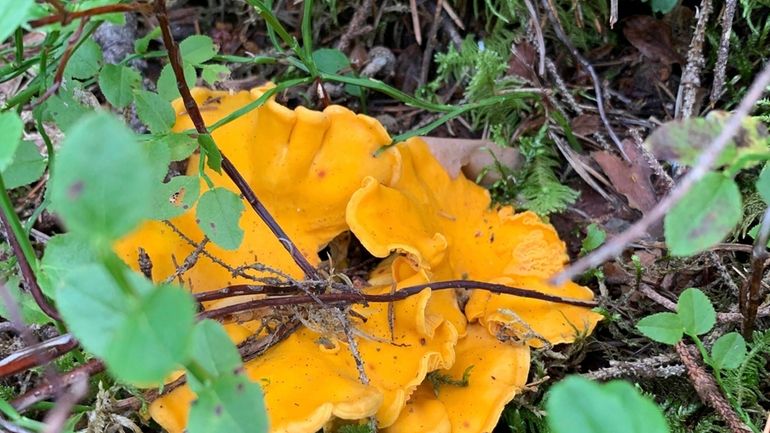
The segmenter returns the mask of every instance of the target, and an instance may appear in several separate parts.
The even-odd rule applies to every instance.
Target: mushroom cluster
[[[461,279],[503,284],[564,297],[588,300],[593,296],[589,289],[573,283],[554,288],[546,280],[563,267],[569,257],[555,230],[531,212],[515,213],[511,207],[491,207],[489,193],[461,175],[450,176],[419,137],[402,142],[374,156],[377,150],[392,141],[378,121],[336,105],[317,112],[301,107],[291,110],[270,99],[261,107],[216,130],[212,136],[311,264],[319,265],[318,251],[342,233],[349,232],[374,256],[384,259],[369,275],[369,285],[359,290],[369,294],[387,294],[409,286]],[[245,363],[246,374],[263,387],[271,432],[311,433],[332,424],[375,421],[378,429],[392,433],[443,432],[492,432],[505,406],[525,385],[529,370],[530,348],[570,342],[591,332],[601,316],[586,308],[479,290],[426,290],[394,303],[374,303],[352,307],[349,315],[356,348],[353,352],[343,333],[306,319],[302,327],[262,355]],[[280,242],[253,212],[244,212],[239,225],[246,231],[241,246],[231,251],[208,243],[207,252],[230,266],[230,270],[203,255],[183,277],[188,288],[195,293],[252,282],[230,271],[234,268],[262,264],[253,272],[272,278],[271,268],[298,280],[304,276]],[[137,268],[140,247],[150,256],[155,280],[165,280],[195,248],[161,221],[149,221],[114,247],[127,263]],[[269,87],[261,87],[248,92],[219,92],[196,88],[193,94],[208,125],[259,98]],[[149,412],[170,433],[181,433],[186,426],[189,407],[196,397],[188,387],[182,385],[153,402]],[[177,230],[197,243],[204,238],[192,210],[170,221]],[[236,343],[261,329],[257,320],[230,323],[225,328]],[[176,132],[193,127],[180,100],[173,105],[178,114]],[[234,184],[226,177],[210,171],[212,183],[238,192]],[[190,171],[198,170],[193,160]]]

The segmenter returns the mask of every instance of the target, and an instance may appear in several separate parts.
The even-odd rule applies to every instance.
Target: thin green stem
[[[11,232],[17,240],[20,248],[26,260],[36,276],[38,272],[38,262],[31,243],[14,209],[10,198],[6,189],[2,175],[0,175],[0,209],[8,222],[9,227],[4,228]]]
[[[107,271],[125,294],[135,297],[140,295],[127,278],[126,270],[124,264],[112,251],[107,245],[100,252],[101,260]]]
[[[266,102],[270,97],[291,87],[310,83],[314,79],[311,77],[305,77],[305,78],[289,80],[283,82],[268,90],[262,95],[254,101],[237,110],[234,111],[208,127],[209,132],[212,132],[219,128],[228,124],[246,114],[258,108]]]
[[[22,60],[24,57],[24,46],[23,29],[20,27],[16,29],[14,34],[15,48],[15,59],[14,63],[17,67],[21,67]]]
[[[314,77],[318,76],[319,72],[312,57],[312,49],[313,41],[311,24],[312,26],[312,18],[313,0],[304,0],[303,5],[303,17],[301,25],[301,30],[303,42],[304,58],[307,66],[310,70],[311,75]]]

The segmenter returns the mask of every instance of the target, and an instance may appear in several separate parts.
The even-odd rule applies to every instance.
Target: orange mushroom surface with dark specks
[[[511,207],[492,208],[488,192],[461,175],[452,178],[417,137],[374,156],[377,149],[391,141],[383,127],[373,119],[333,105],[320,112],[303,108],[287,109],[270,99],[261,107],[216,130],[212,136],[311,264],[319,265],[318,251],[340,233],[350,231],[371,254],[384,260],[371,272],[367,294],[386,294],[414,285],[466,278],[504,284],[566,297],[592,299],[590,290],[573,283],[560,287],[549,286],[546,279],[563,268],[567,258],[565,247],[553,228],[531,212],[515,213]],[[427,289],[392,304],[392,317],[386,302],[352,307],[348,319],[368,383],[361,383],[359,368],[339,323],[307,314],[300,329],[244,366],[248,377],[262,385],[272,433],[312,433],[336,419],[363,421],[372,416],[380,429],[390,432],[480,433],[492,431],[506,405],[524,386],[529,368],[530,346],[567,343],[591,332],[601,316],[584,308],[469,289],[469,302],[461,309],[456,291]],[[246,232],[241,246],[233,251],[208,244],[206,250],[232,267],[260,263],[296,279],[303,276],[280,242],[253,212],[245,211],[239,224]],[[174,259],[186,258],[194,249],[162,222],[149,221],[114,247],[132,267],[137,267],[139,246],[147,251],[153,264],[153,279],[162,280],[175,272]],[[186,425],[189,406],[196,396],[184,385],[155,400],[149,410],[154,419],[171,433],[181,433]],[[209,125],[262,96],[265,86],[248,92],[228,93],[196,89],[193,93]],[[249,282],[203,256],[183,277],[194,293]],[[170,222],[196,243],[204,237],[191,210]],[[228,324],[226,330],[237,343],[260,329],[258,321]],[[430,373],[459,378],[472,366],[466,387],[448,383],[435,390],[426,379]],[[178,100],[176,132],[192,127]],[[207,171],[215,185],[237,191],[229,178]],[[190,161],[190,175],[196,174],[197,161]],[[238,299],[218,300],[220,307]],[[260,270],[256,275],[276,277]]]

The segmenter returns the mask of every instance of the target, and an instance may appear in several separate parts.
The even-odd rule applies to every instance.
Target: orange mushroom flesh
[[[591,291],[573,283],[554,288],[546,283],[548,277],[562,268],[567,259],[565,247],[552,227],[530,212],[516,214],[511,207],[491,208],[488,192],[462,176],[451,178],[420,139],[410,139],[375,157],[374,151],[391,140],[377,121],[334,105],[321,112],[299,108],[291,111],[272,100],[214,132],[214,138],[308,260],[318,266],[318,251],[340,233],[350,230],[372,254],[385,260],[372,273],[366,293],[383,294],[412,285],[455,279],[470,279],[501,283],[567,297],[591,299]],[[461,310],[455,291],[425,291],[392,304],[395,319],[391,321],[388,304],[355,305],[349,321],[368,383],[360,382],[360,371],[338,323],[305,318],[305,326],[261,356],[244,364],[248,376],[263,386],[272,432],[312,433],[335,419],[358,420],[374,417],[379,428],[392,432],[483,432],[492,430],[506,404],[524,387],[529,367],[529,346],[564,343],[591,332],[600,316],[584,308],[471,290],[469,303]],[[230,251],[208,244],[207,251],[232,267],[261,263],[296,278],[303,276],[281,244],[252,212],[245,212],[240,222],[246,233],[240,248]],[[194,248],[161,222],[150,221],[114,247],[129,265],[136,267],[139,246],[145,249],[153,262],[155,279],[162,280],[176,270],[172,257],[185,258]],[[193,92],[208,125],[262,96],[265,86],[248,92],[228,93],[197,89]],[[184,385],[156,400],[149,409],[152,417],[171,433],[183,432],[193,393]],[[183,278],[194,293],[247,282],[204,256]],[[467,386],[446,385],[435,391],[425,379],[430,372],[457,378],[472,366]],[[191,211],[171,221],[186,236],[199,243],[203,236]],[[259,327],[253,322],[227,325],[228,333],[237,343]],[[181,103],[176,102],[178,132],[192,127]],[[229,178],[208,172],[215,185],[237,191]],[[191,173],[197,169],[197,162],[190,161]]]

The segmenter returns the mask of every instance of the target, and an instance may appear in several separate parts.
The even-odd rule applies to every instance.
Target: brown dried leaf
[[[673,47],[672,42],[671,29],[668,24],[653,17],[649,16],[635,16],[626,20],[623,30],[624,34],[630,43],[642,53],[646,57],[654,61],[658,61],[665,64],[670,64],[675,63],[684,64],[684,59]]]
[[[523,42],[518,44],[514,44],[512,48],[512,55],[509,64],[508,73],[519,77],[531,83],[535,83],[538,81],[535,69],[538,54],[536,49],[532,45],[527,42]]]
[[[452,178],[456,178],[461,171],[470,179],[476,179],[481,172],[487,167],[494,164],[496,160],[506,167],[515,168],[519,167],[521,163],[521,157],[519,151],[514,148],[502,148],[490,140],[474,139],[457,139],[437,137],[421,137],[428,145],[430,151]],[[481,179],[481,185],[489,185],[499,179],[499,175],[496,171],[492,170]]]
[[[574,118],[571,122],[571,128],[573,133],[580,136],[589,136],[599,131],[601,127],[601,120],[599,116],[594,114],[589,114],[582,114]]]
[[[656,204],[657,200],[650,178],[652,171],[640,152],[632,142],[626,141],[625,149],[629,156],[629,163],[615,155],[606,151],[593,152],[592,156],[608,177],[616,190],[624,195],[628,200],[630,206],[644,213],[648,212]]]

